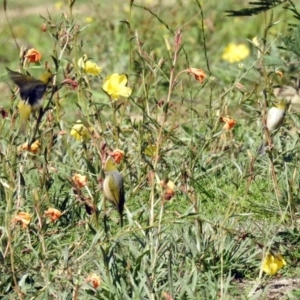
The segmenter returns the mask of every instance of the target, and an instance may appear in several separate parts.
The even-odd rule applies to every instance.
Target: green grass
[[[250,17],[227,17],[225,11],[246,7],[241,1],[180,1],[143,1],[131,3],[117,0],[108,5],[105,1],[75,1],[71,9],[66,0],[58,10],[52,1],[42,4],[32,0],[30,6],[21,1],[8,1],[7,15],[12,29],[11,33],[1,9],[0,38],[0,58],[2,106],[9,116],[0,118],[1,141],[0,146],[0,294],[2,299],[169,299],[166,294],[175,299],[273,299],[296,299],[300,289],[300,283],[290,281],[299,277],[299,151],[299,107],[293,103],[273,141],[274,147],[268,155],[256,156],[263,136],[262,122],[265,104],[271,105],[271,95],[266,102],[261,92],[276,85],[292,84],[292,76],[298,76],[298,57],[294,52],[278,48],[285,45],[281,38],[291,33],[288,23],[298,23],[290,11],[279,6],[271,12]],[[29,72],[37,77],[44,71],[46,61],[56,75],[57,93],[50,87],[44,102],[49,108],[40,122],[32,114],[26,135],[18,134],[19,123],[18,108],[19,97],[6,73],[6,66],[16,71],[20,65],[18,45],[33,47],[42,53],[42,63],[30,67]],[[126,153],[119,167],[124,177],[126,200],[123,229],[119,225],[119,214],[110,204],[105,211],[102,185],[105,174],[102,166],[106,155],[118,147]],[[102,88],[105,77],[114,73],[127,74],[132,95],[113,102]],[[269,249],[280,252],[288,264],[275,275],[269,276],[260,272],[263,256]],[[250,55],[240,62],[230,63],[222,59],[222,54],[228,43],[244,43],[250,48]],[[86,75],[76,64],[84,53],[104,69],[99,76]],[[78,118],[90,129],[87,140],[77,142],[69,133]],[[203,69],[208,76],[202,84],[186,73],[178,74],[190,67]],[[26,229],[12,221],[19,212],[27,212],[33,217]],[[42,145],[37,153],[19,150],[21,145],[38,139]],[[167,201],[161,181],[175,182],[175,195]],[[56,222],[52,222],[43,214],[50,206],[64,213]],[[87,186],[80,189],[71,181],[75,172],[87,176]],[[238,122],[230,132],[223,130],[222,116],[229,116]],[[271,287],[283,279],[287,280],[286,294],[282,295]],[[76,90],[61,84],[67,74],[79,84]],[[93,272],[101,278],[100,286],[95,288],[86,280]],[[179,27],[182,31],[180,47],[176,50],[173,37]],[[259,58],[255,48],[250,42],[254,37],[259,37],[261,52]],[[158,156],[150,157],[144,153],[153,144],[158,152]],[[41,30],[42,22],[47,22],[47,32]],[[238,83],[245,87],[240,91],[234,86]],[[276,74],[277,69],[283,72],[283,78]],[[87,24],[86,17],[94,18]]]

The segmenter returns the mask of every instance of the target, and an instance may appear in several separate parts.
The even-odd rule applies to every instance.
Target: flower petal
[[[287,264],[281,254],[276,254],[267,253],[266,257],[264,259],[262,264],[262,268],[265,273],[269,275],[274,275],[282,268]]]
[[[113,100],[118,100],[119,96],[128,97],[132,94],[132,89],[126,86],[128,79],[127,81],[127,76],[124,74],[118,75],[120,74],[114,73],[106,78],[106,79],[102,86],[103,90],[109,95],[110,95]]]

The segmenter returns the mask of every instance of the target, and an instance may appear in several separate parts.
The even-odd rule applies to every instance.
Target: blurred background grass
[[[54,40],[53,35],[70,30],[72,37],[58,69],[57,82],[64,80],[63,71],[70,62],[74,65],[84,53],[104,69],[99,77],[87,77],[75,70],[71,71],[80,84],[76,91],[63,87],[54,99],[54,110],[43,119],[38,136],[42,143],[39,153],[18,153],[19,146],[30,138],[34,124],[27,136],[18,136],[14,118],[18,101],[11,100],[12,84],[8,78],[5,67],[15,70],[19,67],[19,51],[10,31],[2,8],[0,15],[0,58],[2,105],[10,114],[1,120],[1,235],[1,257],[0,294],[3,299],[117,299],[167,299],[164,292],[176,299],[270,299],[283,296],[275,290],[271,296],[267,289],[282,276],[287,279],[288,299],[296,299],[300,284],[288,280],[299,276],[298,224],[299,197],[298,110],[290,111],[275,141],[273,162],[281,194],[276,196],[275,182],[270,172],[271,163],[268,156],[252,161],[262,137],[261,115],[262,91],[271,82],[258,67],[257,51],[250,42],[254,37],[263,38],[271,16],[270,12],[252,17],[227,17],[225,11],[243,8],[249,1],[202,1],[203,19],[197,1],[135,1],[130,11],[129,1],[76,1],[70,10],[68,1],[15,1],[7,1],[7,15],[18,45],[37,48],[54,69],[52,58],[62,49],[62,39]],[[120,169],[124,175],[126,198],[125,226],[121,230],[118,225],[118,214],[112,209],[109,213],[109,233],[103,227],[103,211],[101,146],[104,141],[110,150],[120,147],[126,154]],[[285,62],[280,68],[285,77],[273,77],[276,84],[290,84],[291,63],[299,59],[290,53],[276,48],[282,46],[281,35],[287,35],[292,16],[291,12],[280,7],[273,10],[273,22],[278,22],[267,31],[268,54]],[[182,29],[182,48],[174,69],[176,73],[189,67],[202,68],[209,76],[205,84],[201,85],[191,77],[183,75],[173,90],[166,123],[162,123],[166,109],[166,103],[174,52],[174,33],[178,27]],[[133,88],[132,98],[115,109],[102,89],[103,78],[115,72],[128,74],[129,86]],[[287,265],[275,279],[260,275],[260,266],[264,254],[271,246],[284,255]],[[230,63],[221,58],[228,43],[247,44],[251,54],[239,63]],[[88,187],[82,190],[83,197],[97,207],[98,212],[91,215],[74,190],[71,178],[75,172],[88,176]],[[75,141],[68,132],[79,117],[98,133],[86,142]],[[157,181],[170,179],[176,183],[176,194],[170,201],[163,201],[163,190],[151,180],[154,171]],[[161,123],[163,126],[163,141],[156,169],[151,158],[145,156],[145,148],[157,142]],[[26,211],[32,215],[31,225],[25,231],[10,222],[18,211]],[[225,114],[237,119],[237,125],[231,132],[224,132],[218,118]],[[42,214],[50,206],[64,212],[57,223],[48,223]],[[88,284],[85,278],[95,272],[103,281],[98,289]],[[264,67],[265,73],[275,71],[279,66],[273,63]],[[41,30],[44,18],[52,22],[53,28],[48,24],[46,33]],[[41,66],[29,70],[37,77],[42,71]],[[241,83],[246,92],[235,90],[235,82]],[[202,31],[202,21],[205,34],[206,56]],[[256,292],[258,276],[262,283]],[[298,74],[297,64],[292,74]],[[151,212],[154,216],[154,224],[150,220]],[[154,194],[155,205],[150,204]],[[249,181],[253,172],[255,178]]]

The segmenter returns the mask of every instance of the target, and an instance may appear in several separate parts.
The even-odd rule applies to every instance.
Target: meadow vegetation
[[[300,289],[299,213],[300,205],[299,178],[299,114],[300,100],[298,89],[300,47],[299,4],[288,1],[264,12],[250,16],[230,16],[229,11],[248,7],[247,1],[156,0],[134,1],[25,1],[3,1],[0,16],[0,67],[1,80],[0,133],[0,295],[2,299],[289,299],[299,299]],[[20,134],[18,108],[20,98],[17,88],[9,78],[5,67],[26,72],[37,78],[48,68],[55,74],[44,97],[44,110],[31,115],[25,134]],[[120,218],[116,208],[103,200],[104,159],[116,151],[122,154],[118,167],[124,178],[125,195],[124,226],[120,227]],[[290,104],[284,122],[272,140],[272,145],[265,155],[258,155],[257,150],[265,134],[266,112],[276,98],[282,98]],[[36,49],[42,56],[28,56],[28,49]],[[276,86],[286,87],[283,94]]]

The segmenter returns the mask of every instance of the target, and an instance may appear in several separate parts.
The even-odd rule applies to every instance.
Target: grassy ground
[[[133,1],[132,6],[129,1],[77,1],[45,2],[8,1],[6,10],[11,29],[2,9],[0,13],[0,90],[2,94],[0,160],[0,294],[2,299],[298,299],[300,294],[299,241],[299,116],[299,98],[297,89],[289,89],[289,95],[276,95],[288,100],[294,97],[283,124],[273,139],[273,148],[264,155],[256,155],[264,134],[262,125],[267,108],[276,97],[271,93],[275,85],[299,87],[294,84],[298,74],[297,36],[284,43],[284,37],[292,34],[290,23],[298,24],[291,11],[279,6],[272,11],[249,17],[228,17],[225,11],[247,7],[247,1]],[[19,134],[18,94],[4,67],[16,70],[22,66],[37,78],[48,66],[56,74],[45,96],[44,105],[45,111],[40,121],[32,114],[25,134]],[[124,226],[120,228],[119,214],[113,206],[103,201],[104,159],[117,147],[126,153],[118,167],[124,178],[125,195]],[[114,73],[127,74],[131,94],[116,101],[102,89],[105,78]],[[287,264],[272,276],[260,270],[267,253],[281,254]],[[21,65],[19,47],[36,48],[42,55],[41,62]],[[78,66],[77,62],[85,54],[103,69],[99,75],[93,75]],[[81,120],[86,134],[78,141],[69,133],[77,120]],[[237,123],[229,130],[225,129],[221,117],[233,118]],[[63,214],[52,223],[48,208],[56,208]],[[188,68],[202,69],[205,75],[198,81]],[[40,141],[37,151],[27,151],[23,144]],[[87,183],[82,185],[74,177],[75,173],[85,176]],[[61,84],[67,78],[73,85]],[[268,91],[266,100],[262,91]]]

